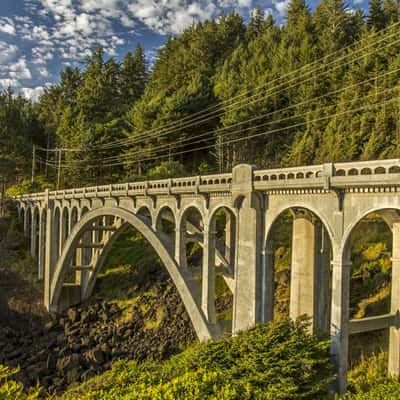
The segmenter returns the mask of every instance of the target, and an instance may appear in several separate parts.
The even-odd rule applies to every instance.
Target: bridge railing
[[[354,162],[328,163],[319,165],[257,170],[253,171],[254,190],[284,189],[291,188],[319,188],[328,189],[332,187],[342,188],[353,187],[365,187],[377,185],[400,186],[400,159]],[[96,186],[52,191],[16,196],[17,200],[28,202],[37,202],[45,200],[47,195],[51,200],[62,199],[85,198],[144,195],[198,193],[206,193],[224,191],[230,191],[232,183],[232,173],[186,177],[123,183]]]
[[[299,187],[300,186],[314,187],[314,186],[318,187],[324,184],[324,165],[315,165],[313,166],[295,167],[263,170],[258,170],[254,171],[254,187],[259,190],[273,188]]]

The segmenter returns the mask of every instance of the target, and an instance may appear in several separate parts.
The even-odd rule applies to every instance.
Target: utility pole
[[[35,178],[35,174],[36,158],[36,145],[33,144],[32,157],[32,171],[31,182],[33,183]]]
[[[58,166],[57,183],[57,190],[59,189],[60,185],[61,166],[61,149],[58,149]]]

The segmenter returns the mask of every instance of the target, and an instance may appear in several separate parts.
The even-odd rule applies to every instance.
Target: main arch
[[[80,288],[82,298],[88,297],[93,289],[94,283],[107,254],[116,238],[125,227],[130,225],[140,232],[153,248],[165,266],[178,291],[192,321],[195,330],[200,340],[206,340],[218,335],[217,326],[207,322],[198,304],[195,300],[200,289],[188,270],[179,267],[176,262],[152,229],[144,222],[140,216],[135,215],[132,211],[118,207],[103,207],[87,212],[74,227],[64,245],[61,255],[58,260],[51,281],[49,307],[50,311],[60,311],[65,305],[61,300],[65,277],[71,264],[74,252],[81,246],[87,246],[81,243],[84,233],[90,230],[96,220],[105,217],[112,217],[120,219],[120,225],[117,230],[105,244],[94,259],[94,264],[86,283],[82,283]]]

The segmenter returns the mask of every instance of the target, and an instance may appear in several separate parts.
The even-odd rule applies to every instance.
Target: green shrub
[[[54,185],[46,181],[44,177],[38,176],[34,182],[29,179],[25,179],[20,183],[7,189],[7,196],[11,196],[10,197],[24,194],[44,191],[47,188],[54,189]]]
[[[203,344],[195,344],[182,353],[161,364],[149,362],[143,364],[118,362],[112,370],[85,383],[79,387],[64,394],[63,399],[86,400],[122,400],[140,399],[153,400],[215,399],[222,400],[247,400],[326,399],[328,385],[331,380],[331,365],[329,353],[329,341],[320,339],[307,333],[308,324],[304,321],[293,322],[286,319],[277,322],[257,326],[232,338],[228,338]]]
[[[19,371],[17,370],[12,370],[7,367],[0,364],[0,400],[33,400],[38,398],[40,392],[40,388],[30,390],[28,393],[24,392],[24,389],[22,384],[13,380],[8,379],[12,376]]]
[[[342,399],[347,400],[396,400],[400,399],[400,382],[392,380],[385,383],[379,384],[374,387],[368,392],[362,392],[354,394],[348,394]]]

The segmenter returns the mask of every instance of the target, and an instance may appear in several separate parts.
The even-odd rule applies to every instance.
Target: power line
[[[199,140],[193,140],[193,137],[188,138],[184,138],[173,143],[176,144],[181,144],[187,142],[194,144],[213,139],[213,137],[207,137],[213,134],[230,129],[233,127],[242,125],[263,118],[311,103],[336,94],[347,91],[349,89],[360,86],[372,81],[376,81],[376,75],[375,77],[353,84],[299,103],[294,104],[282,109],[275,110],[271,112],[228,126],[216,131],[213,130],[194,137]],[[258,125],[232,131],[220,136],[222,137],[232,135],[236,133],[242,133],[246,131],[286,121],[299,116],[293,115],[276,120],[268,121]],[[127,154],[104,158],[100,162],[108,161],[125,160],[131,157],[133,155]],[[167,144],[157,146],[151,150],[151,154],[155,155],[164,149],[169,149],[171,143],[165,143]],[[372,96],[381,95],[396,89],[396,88],[388,88],[382,91],[364,96],[364,99]],[[395,73],[400,71],[400,67],[394,70],[385,73],[378,76],[381,78]],[[73,164],[87,163],[87,160],[69,160],[68,163]],[[135,156],[147,153],[148,151],[144,149],[136,151]],[[353,99],[348,102],[352,103]],[[140,160],[132,160],[136,162]],[[327,108],[331,107],[330,104]]]
[[[249,90],[217,105],[209,107],[203,110],[159,128],[155,128],[151,130],[130,138],[122,139],[102,145],[92,146],[89,150],[93,150],[109,149],[133,143],[140,143],[143,141],[148,140],[156,136],[150,134],[162,133],[163,136],[169,133],[176,132],[195,125],[206,122],[211,119],[215,118],[220,115],[215,115],[206,119],[198,121],[194,116],[204,114],[207,110],[215,108],[221,108],[224,103],[231,102],[233,99],[242,97],[249,93],[253,90],[257,91],[274,82],[297,73],[306,68],[319,63],[324,59],[328,59],[338,53],[343,52],[352,47],[354,47],[359,43],[357,42],[342,49],[323,57],[318,60],[303,66],[282,76],[262,85],[255,89]],[[385,45],[381,48],[375,48],[376,44],[388,39],[393,36],[398,35],[398,31],[390,34],[381,34],[382,37],[374,43],[357,49],[352,53],[347,53],[340,58],[334,60],[325,65],[321,65],[314,70],[308,71],[303,77],[314,73],[320,69],[325,68],[330,65],[336,63],[370,47],[374,45],[374,50],[362,56],[364,58],[383,48],[396,44],[400,39]],[[248,98],[235,103],[228,104],[230,108],[245,101],[248,103],[242,106],[245,106],[264,100],[269,97],[267,96],[248,102],[252,97],[255,97],[259,94],[254,94]],[[314,77],[298,82],[294,85],[282,88],[279,92],[270,94],[270,96],[278,94],[285,90],[295,87],[308,81]],[[179,124],[189,119],[188,123],[176,129],[171,131],[173,126]],[[286,85],[292,81],[280,83],[277,87],[270,88],[270,91],[275,90],[281,86]],[[344,64],[336,66],[335,69],[339,68],[350,63],[358,60],[358,58],[351,60]],[[74,151],[81,152],[86,151],[81,149],[72,149],[64,148],[63,151]],[[385,30],[392,29],[400,23],[400,21],[390,26]],[[201,116],[213,114],[220,111],[215,111]],[[169,130],[162,132],[162,130],[167,128],[170,126]],[[49,151],[58,151],[58,149],[49,149]],[[325,73],[332,72],[332,70],[323,72]],[[293,80],[299,79],[297,75]],[[226,108],[222,113],[223,115],[226,111]],[[375,33],[372,36],[379,34]]]
[[[320,122],[332,118],[360,111],[377,107],[388,104],[394,101],[398,101],[400,97],[395,97],[395,98],[374,104],[364,106],[329,115],[311,120],[297,123],[286,127],[283,127],[258,133],[245,137],[228,140],[221,143],[223,145],[231,144],[261,136],[265,136],[269,134],[281,132],[286,131],[290,129],[297,128],[305,125],[309,123]],[[211,148],[215,147],[213,143],[213,145],[207,145],[177,152],[170,155],[173,156],[184,154]],[[124,162],[120,162],[104,164],[100,165],[103,167],[109,167],[113,166],[124,165],[126,161]],[[147,157],[139,160],[135,160],[135,162],[153,160],[153,157]],[[66,169],[71,169],[71,167],[65,166]],[[169,155],[162,156],[158,156],[161,158]],[[390,89],[394,90],[395,88]]]

